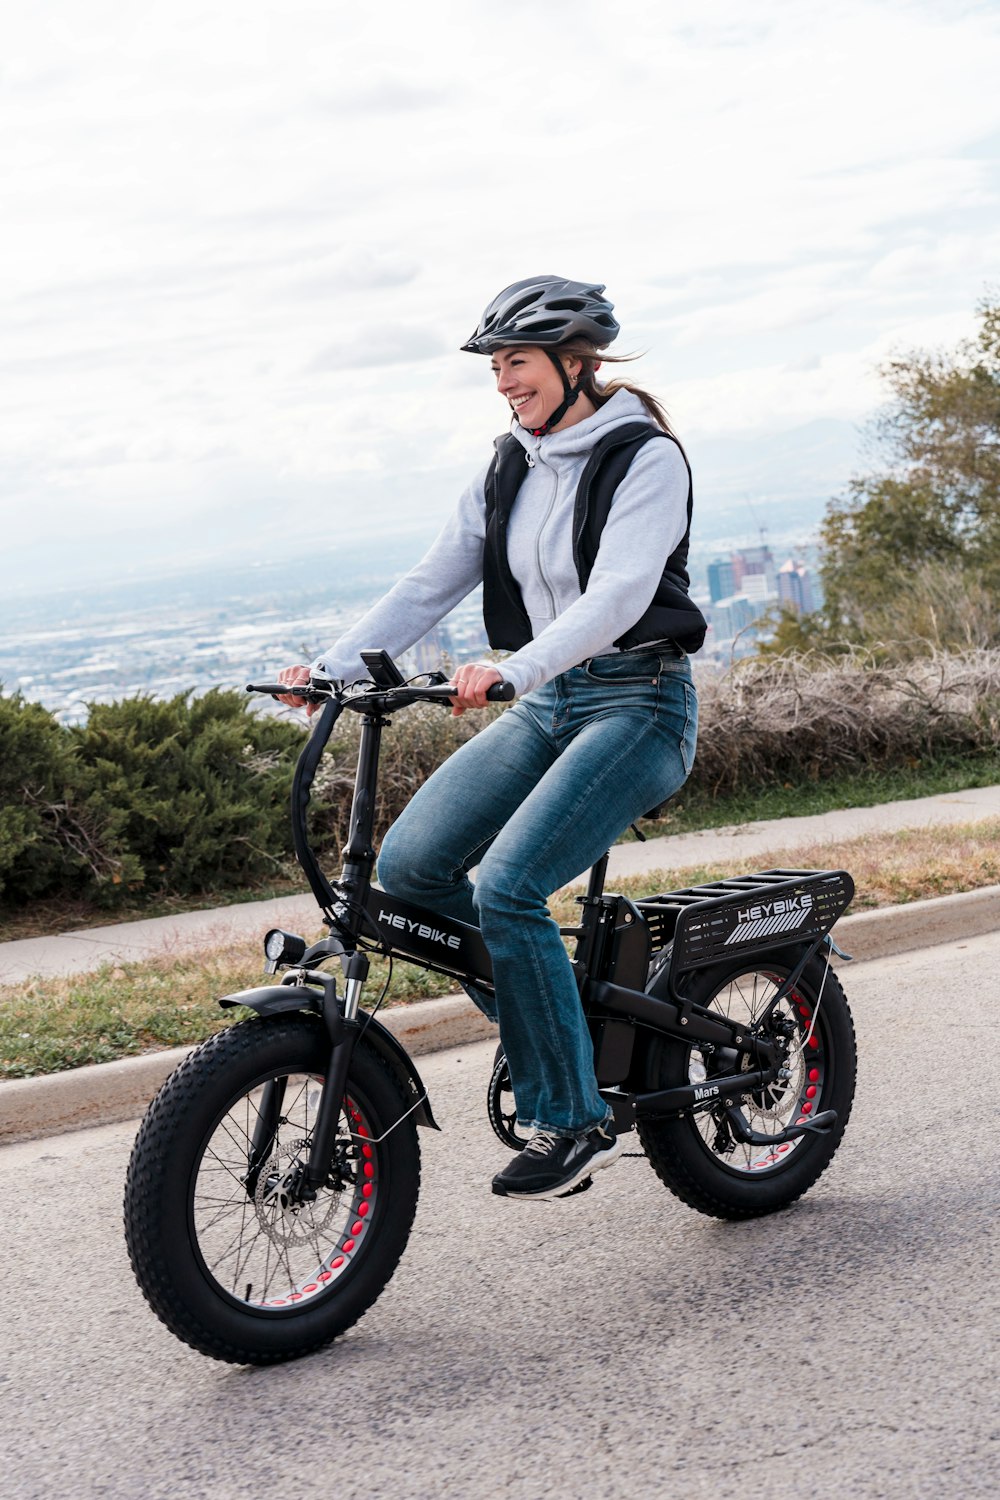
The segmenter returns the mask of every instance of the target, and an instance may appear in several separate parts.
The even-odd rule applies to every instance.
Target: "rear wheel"
[[[361,1041],[353,1053],[327,1182],[313,1194],[299,1185],[321,1099],[331,1044],[319,1019],[297,1015],[242,1023],[209,1039],[169,1078],[147,1111],[133,1150],[125,1191],[125,1234],[136,1279],[152,1308],[173,1333],[205,1354],[235,1363],[270,1363],[303,1355],[323,1346],[353,1324],[377,1298],[396,1268],[410,1232],[419,1189],[419,1148],[412,1116],[393,1128],[409,1108],[382,1059]]]
[[[783,949],[763,958],[729,962],[696,975],[685,989],[691,999],[778,1043],[784,1049],[787,1077],[745,1095],[739,1107],[748,1125],[759,1135],[778,1138],[787,1125],[804,1122],[832,1109],[837,1120],[828,1134],[807,1133],[790,1140],[753,1144],[740,1141],[723,1103],[676,1118],[639,1117],[638,1135],[655,1171],[676,1196],[699,1211],[722,1218],[748,1218],[782,1209],[803,1194],[825,1170],[837,1149],[849,1116],[855,1087],[856,1051],[853,1023],[847,1001],[836,974],[816,955],[809,961],[796,985],[765,1024],[761,1019],[778,988],[801,958],[801,950]],[[732,1071],[733,1060],[665,1038],[650,1046],[648,1088],[664,1088],[707,1082],[720,1073]],[[649,986],[653,994],[664,981],[667,967],[660,961]]]

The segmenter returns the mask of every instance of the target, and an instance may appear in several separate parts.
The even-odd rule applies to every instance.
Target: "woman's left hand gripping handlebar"
[[[487,705],[487,690],[496,683],[503,681],[502,675],[495,667],[482,663],[470,663],[460,667],[454,672],[452,681],[456,691],[452,699],[452,716],[458,716],[470,708],[480,708]]]

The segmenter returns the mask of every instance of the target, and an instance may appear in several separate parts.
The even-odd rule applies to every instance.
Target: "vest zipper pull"
[[[528,468],[534,468],[535,466],[534,459],[529,451],[525,450],[525,458]]]

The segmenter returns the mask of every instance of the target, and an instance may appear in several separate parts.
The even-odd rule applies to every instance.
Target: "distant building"
[[[781,603],[789,606],[801,615],[813,613],[817,607],[809,568],[804,564],[789,558],[778,571],[778,595]]]
[[[750,600],[759,601],[771,600],[775,597],[776,591],[771,585],[768,577],[763,573],[745,573],[742,584],[742,595]]]
[[[735,588],[736,592],[745,591],[748,577],[763,577],[766,584],[764,592],[774,594],[777,590],[777,578],[774,557],[769,547],[765,543],[757,546],[739,549],[732,556],[735,579]]]
[[[731,559],[715,559],[708,566],[708,582],[710,597],[713,604],[734,594],[736,589],[735,570]]]
[[[719,644],[733,639],[762,616],[776,600],[776,595],[763,594],[752,596],[744,592],[718,601],[711,606],[710,614],[714,635]]]

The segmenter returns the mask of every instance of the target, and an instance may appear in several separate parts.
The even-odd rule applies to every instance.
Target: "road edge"
[[[191,1049],[175,1048],[55,1074],[0,1083],[0,1146],[139,1117],[158,1088]],[[1000,887],[996,886],[857,914],[836,924],[837,943],[857,960],[866,961],[993,932],[1000,926]],[[388,1009],[379,1017],[414,1057],[497,1036],[496,1030],[463,994]]]

